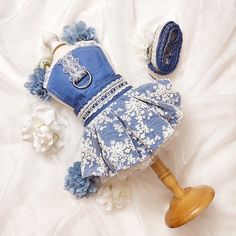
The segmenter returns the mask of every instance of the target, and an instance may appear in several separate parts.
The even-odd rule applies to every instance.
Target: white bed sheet
[[[201,1],[197,0],[151,0],[147,1],[141,0],[86,0],[46,0],[42,1],[30,0],[0,0],[0,155],[0,236],[7,236],[113,236],[174,236],[232,236],[236,235],[236,112],[236,0]],[[43,156],[34,152],[29,144],[21,141],[21,127],[30,116],[36,104],[41,102],[26,93],[23,85],[39,58],[41,45],[40,34],[44,30],[60,33],[63,26],[76,20],[83,20],[96,27],[100,41],[110,56],[117,70],[135,87],[151,80],[143,63],[133,51],[136,35],[142,35],[144,29],[154,30],[157,25],[173,19],[181,26],[184,36],[181,58],[177,70],[170,76],[182,94],[184,105],[184,119],[179,129],[179,135],[167,146],[162,158],[175,174],[183,186],[205,184],[212,185],[216,191],[216,196],[212,205],[196,220],[178,229],[168,229],[164,222],[164,214],[170,201],[171,195],[158,179],[150,168],[130,176],[129,183],[133,196],[131,204],[125,208],[108,213],[100,209],[93,198],[75,201],[63,188],[63,180],[69,165],[80,157],[82,126],[70,110],[58,104],[54,104],[58,111],[68,119],[68,125],[65,136],[65,148],[55,156]]]

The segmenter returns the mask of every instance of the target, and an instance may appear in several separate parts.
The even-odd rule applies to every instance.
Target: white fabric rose
[[[126,182],[122,181],[124,182],[116,181],[118,182],[107,182],[102,185],[99,189],[97,193],[97,195],[96,202],[100,204],[104,210],[109,211],[116,208],[122,208],[128,204],[130,202],[131,198],[131,193]]]
[[[26,122],[22,129],[22,136],[24,141],[32,142],[32,145],[35,151],[38,152],[55,153],[59,151],[64,145],[62,138],[62,130],[66,127],[66,123],[64,118],[60,117],[54,109],[49,106],[38,106],[32,116],[31,119]]]

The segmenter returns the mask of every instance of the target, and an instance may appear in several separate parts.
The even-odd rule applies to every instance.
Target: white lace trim
[[[93,46],[97,46],[101,48],[101,47],[96,41],[92,40],[90,41],[82,41],[78,42],[73,46],[71,46],[71,50],[70,51],[65,53],[64,56],[68,53],[72,53],[73,50],[77,48]],[[45,78],[43,86],[46,90],[47,89],[47,85],[50,77],[51,72],[54,66],[58,61],[58,60],[52,64],[46,71]]]
[[[80,41],[75,44],[76,46],[80,47],[95,46],[99,46],[99,45],[96,41],[92,40],[88,41]]]
[[[112,99],[112,98],[118,94],[123,90],[129,86],[127,82],[122,78],[121,78],[114,81],[108,85],[103,89],[86,104],[77,115],[79,117],[84,121],[89,117],[96,112]]]
[[[48,82],[50,77],[51,71],[50,67],[49,69],[46,69],[45,78],[43,84],[43,86],[46,90],[47,88]]]
[[[153,39],[149,46],[149,50],[150,50],[148,55],[148,59],[150,63],[151,62],[155,69],[159,71],[159,69],[156,63],[156,59],[157,47],[159,40],[160,34],[162,30],[166,23],[162,23],[160,26],[159,24],[154,34]]]
[[[69,79],[71,80],[69,81],[77,81],[84,77],[87,74],[86,69],[85,67],[80,65],[80,63],[79,59],[74,57],[70,51],[69,53],[68,53],[58,60],[58,63],[62,65],[63,67],[63,72],[70,75]]]

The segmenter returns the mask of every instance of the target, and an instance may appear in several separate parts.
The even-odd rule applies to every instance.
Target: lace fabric
[[[89,101],[78,114],[78,118],[79,116],[84,123],[88,118],[89,117],[96,112],[106,104],[115,96],[121,92],[128,87],[129,87],[128,83],[123,78],[119,78],[111,83],[107,86],[100,92]]]
[[[174,133],[175,127],[180,121],[182,116],[181,107],[181,101],[179,93],[174,91],[171,81],[163,79],[153,83],[146,84],[135,89],[131,89],[113,102],[89,123],[85,128],[82,144],[83,144],[81,169],[84,176],[89,176],[93,175],[107,177],[113,176],[133,167],[141,168],[147,166],[152,163],[154,153]],[[142,163],[145,165],[140,165]]]
[[[97,42],[93,40],[88,40],[90,41],[81,41],[76,43],[72,48],[80,47],[78,48],[80,48],[92,46],[100,46]],[[50,77],[51,72],[53,68],[53,66],[52,66],[46,70],[45,78],[44,81],[43,86],[46,90],[48,82],[48,81]],[[67,54],[66,54],[62,57],[64,57],[65,60]],[[65,69],[64,71],[66,73],[67,73]],[[70,51],[69,54],[72,54]],[[59,58],[59,60],[58,63],[60,60]],[[68,64],[67,62],[66,64]],[[79,63],[79,60],[78,61]]]
[[[87,73],[87,69],[83,66],[80,63],[79,58],[75,58],[72,54],[71,52],[69,53],[68,53],[61,58],[59,59],[58,63],[62,65],[63,67],[63,72],[68,74],[70,75],[69,79],[71,80],[69,81],[77,81],[83,78]]]

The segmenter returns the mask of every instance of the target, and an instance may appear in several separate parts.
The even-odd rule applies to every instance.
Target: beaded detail
[[[87,119],[93,114],[101,108],[107,103],[115,96],[119,94],[121,92],[126,88],[130,86],[123,78],[119,78],[111,83],[107,86],[89,101],[81,110],[78,114],[78,117],[80,117],[84,123],[86,119]]]

